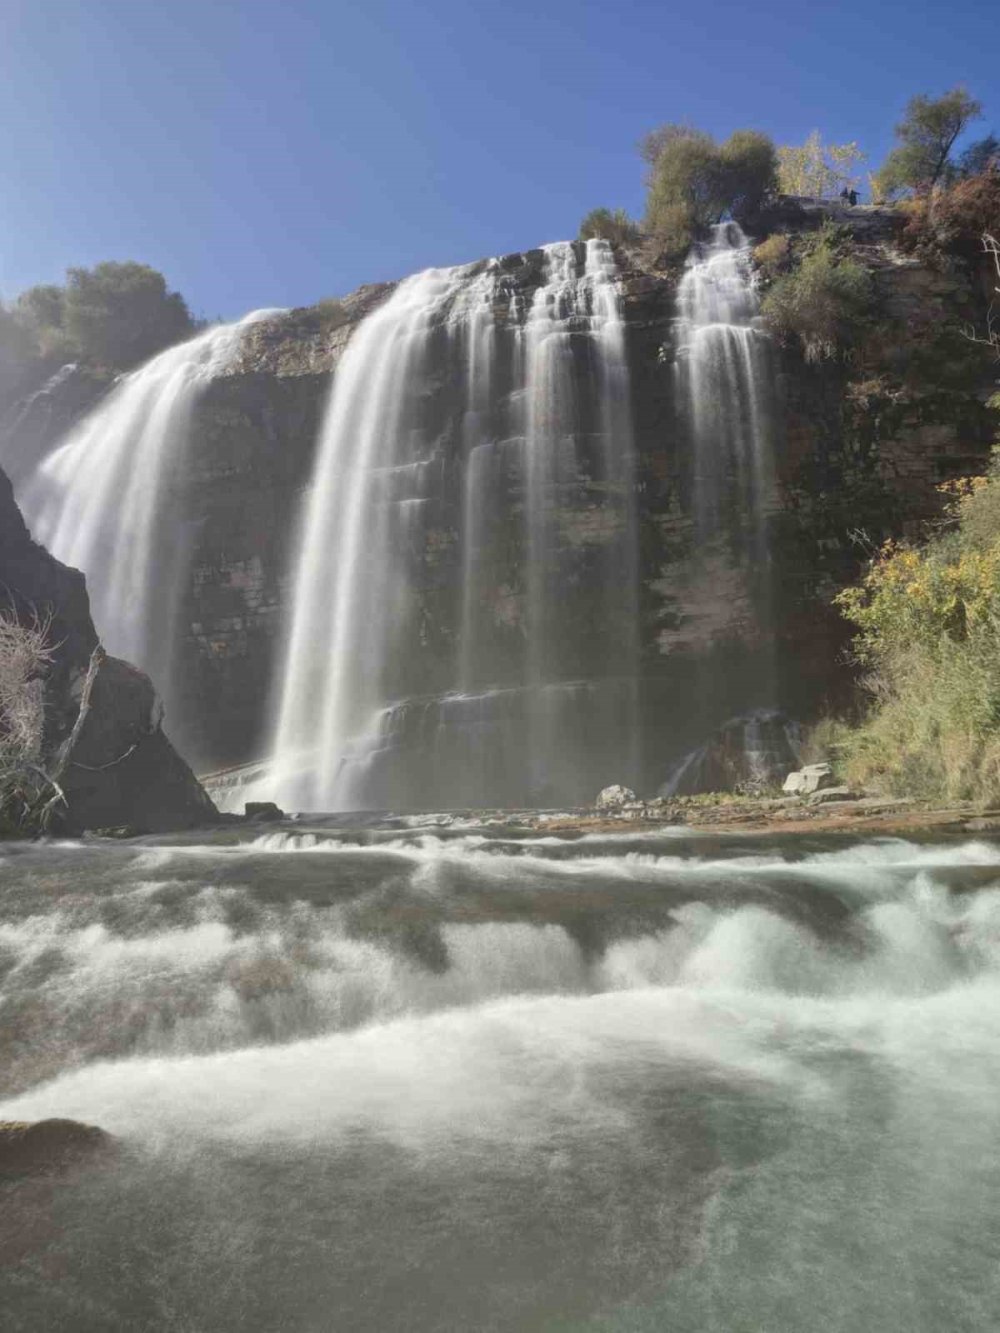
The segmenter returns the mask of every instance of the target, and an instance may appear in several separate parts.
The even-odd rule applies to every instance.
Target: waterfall
[[[773,485],[773,404],[770,342],[761,327],[747,239],[736,222],[715,226],[710,243],[692,252],[678,289],[676,335],[679,351],[677,366],[680,400],[689,417],[695,468],[695,519],[699,541],[712,541],[733,521],[742,528],[742,553],[759,563],[766,560],[765,519]]]
[[[165,351],[125,377],[28,479],[19,498],[34,536],[60,560],[85,572],[96,625],[108,650],[147,669],[169,702],[178,606],[187,564],[183,525],[171,498],[189,446],[191,413],[200,391],[235,356],[245,326],[280,312],[261,309],[234,323],[213,327],[190,340]]]
[[[593,240],[585,246],[558,243],[533,256],[533,292],[495,261],[422,273],[406,280],[356,331],[336,371],[301,527],[286,666],[279,696],[273,766],[264,788],[284,803],[310,809],[523,801],[542,790],[564,800],[593,781],[580,762],[589,746],[591,765],[633,762],[637,729],[633,453],[627,365],[617,269],[608,243]],[[585,643],[567,608],[583,586],[599,629]],[[448,606],[446,571],[460,591]]]
[[[545,281],[536,291],[524,328],[528,591],[526,680],[531,698],[531,773],[535,791],[565,785],[552,779],[553,761],[567,743],[561,731],[573,723],[565,714],[565,692],[548,686],[554,675],[573,672],[572,662],[559,663],[565,628],[560,622],[560,604],[572,572],[564,545],[561,551],[560,514],[567,503],[581,507],[579,438],[582,431],[599,429],[602,443],[599,465],[602,483],[619,499],[620,533],[609,550],[611,583],[625,610],[626,638],[620,645],[627,675],[634,682],[637,653],[636,580],[630,563],[635,547],[634,508],[631,502],[633,447],[627,365],[616,268],[610,245],[597,239],[587,242],[583,279],[579,278],[575,248],[567,242],[545,247]],[[584,336],[593,352],[588,366],[597,401],[588,405],[595,419],[587,421],[587,407],[578,388],[574,342]],[[600,614],[611,613],[605,599],[608,587],[599,582],[592,590]],[[634,740],[639,732],[632,717],[629,729]]]
[[[756,665],[738,682],[720,678],[721,663],[709,660],[700,680],[707,726],[716,726],[735,703],[744,711],[773,706],[776,689],[772,586],[767,530],[768,516],[775,504],[774,454],[777,417],[771,343],[762,327],[747,238],[734,221],[715,226],[710,241],[692,251],[679,286],[675,326],[677,402],[692,453],[695,548],[696,580],[705,605],[717,604],[721,587],[729,590],[719,618],[728,633],[740,619],[739,634],[755,651]]]

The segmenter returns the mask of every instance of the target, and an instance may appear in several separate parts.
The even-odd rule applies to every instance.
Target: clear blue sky
[[[255,306],[302,304],[431,265],[457,263],[573,235],[582,214],[600,203],[642,212],[641,166],[633,147],[643,132],[665,121],[686,120],[723,137],[736,127],[758,126],[782,142],[800,142],[814,126],[832,140],[858,139],[876,162],[890,144],[893,124],[912,92],[938,93],[961,81],[987,105],[976,136],[1000,127],[1000,11],[995,0],[749,0],[745,3],[649,0],[264,0],[0,0],[0,294],[7,299],[36,281],[60,281],[66,266],[133,257],[159,267],[200,316],[235,316]]]

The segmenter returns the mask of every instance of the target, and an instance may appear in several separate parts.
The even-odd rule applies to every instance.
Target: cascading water
[[[762,567],[767,561],[765,522],[773,491],[774,405],[770,342],[760,325],[759,304],[751,269],[749,244],[739,225],[730,221],[716,226],[709,244],[693,250],[678,289],[676,330],[679,399],[688,418],[694,455],[696,528],[700,542],[712,542],[726,536],[737,543],[742,553]]]
[[[337,370],[306,507],[295,576],[291,636],[278,709],[274,768],[260,787],[286,804],[317,808],[522,801],[542,793],[567,800],[592,779],[580,769],[580,745],[592,747],[592,764],[608,760],[603,738],[615,736],[616,771],[634,757],[636,628],[632,441],[627,369],[617,270],[607,242],[591,240],[585,249],[566,243],[545,247],[529,306],[497,261],[416,275],[405,282],[355,333]],[[585,653],[565,630],[567,595],[583,571],[596,631]],[[454,570],[458,604],[447,606],[438,569]]]
[[[348,1329],[355,1333],[442,1333],[446,1330],[720,1333],[994,1333],[1000,1288],[1000,849],[989,842],[754,838],[737,831],[526,837],[522,826],[332,829],[323,821],[257,837],[236,827],[193,841],[0,844],[0,1122],[70,1116],[115,1135],[115,1151],[93,1163],[12,1180],[0,1158],[0,1307],[4,1329],[115,1333],[170,1328],[236,1333]]]
[[[692,707],[699,708],[705,730],[715,729],[736,706],[748,713],[774,708],[777,693],[773,603],[767,524],[775,503],[774,450],[778,422],[771,343],[761,323],[748,241],[738,224],[729,221],[714,228],[710,241],[692,251],[679,286],[677,299],[675,385],[682,429],[691,449],[695,546],[693,585],[697,591],[694,600],[709,608],[716,606],[715,621],[729,633],[736,622],[743,642],[754,646],[754,664],[734,683],[722,654],[709,656]]]
[[[531,696],[531,768],[534,790],[544,793],[570,723],[564,690],[549,687],[563,638],[558,605],[572,577],[572,554],[561,540],[560,521],[567,504],[582,509],[587,501],[580,489],[579,434],[597,427],[602,443],[599,464],[602,483],[616,494],[630,498],[632,487],[632,441],[628,372],[615,261],[608,243],[592,239],[587,246],[583,281],[578,275],[575,248],[567,242],[546,247],[545,281],[537,290],[521,336],[523,340],[527,514],[527,644],[526,679]],[[611,581],[621,599],[625,637],[618,640],[627,691],[633,682],[637,659],[634,510],[628,499],[620,512],[624,528],[609,550]],[[587,334],[596,404],[588,405],[596,419],[586,420],[588,406],[581,401],[573,343],[582,333]],[[604,588],[593,588],[601,614],[609,611]],[[634,711],[628,733],[637,740]],[[563,663],[563,674],[572,674],[572,662]],[[635,773],[634,752],[628,769]]]
[[[189,445],[191,412],[201,390],[235,356],[245,327],[281,312],[261,309],[234,323],[217,326],[160,354],[122,379],[109,395],[29,477],[19,498],[34,536],[60,560],[85,572],[95,620],[108,650],[148,670],[170,705],[176,612],[186,566],[184,530],[171,497]]]

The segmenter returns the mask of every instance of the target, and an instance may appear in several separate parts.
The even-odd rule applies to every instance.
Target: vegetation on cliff
[[[982,105],[960,85],[936,99],[919,94],[908,102],[904,118],[895,128],[897,143],[878,172],[872,178],[873,192],[878,199],[890,199],[907,192],[931,191],[939,182],[948,178],[951,152],[958,138],[970,123],[982,114]]]
[[[854,342],[874,311],[874,291],[869,269],[852,257],[850,238],[835,226],[826,226],[816,235],[795,240],[777,233],[754,252],[759,265],[772,281],[763,298],[761,308],[766,324],[780,341],[798,341],[808,362],[831,358]]]
[[[858,629],[855,649],[874,703],[864,724],[846,738],[847,774],[854,781],[912,795],[993,801],[1000,796],[1000,468],[995,467],[989,476],[950,486],[956,496],[953,507],[954,527],[920,547],[887,542],[872,562],[861,584],[843,591],[836,600]]]
[[[948,498],[943,527],[922,545],[886,542],[872,560],[861,583],[842,591],[835,600],[859,632],[854,642],[857,661],[868,674],[862,679],[873,699],[865,722],[845,739],[847,775],[855,781],[915,795],[993,801],[1000,799],[1000,442],[986,476],[943,483],[940,488]],[[989,313],[985,325],[965,329],[967,339],[992,351],[1000,372],[1000,335]],[[992,258],[1000,297],[1000,246],[991,234],[981,236],[981,246]],[[989,401],[1000,412],[1000,392]],[[955,205],[954,197],[945,204],[946,216]]]
[[[168,290],[164,276],[149,266],[133,262],[103,262],[92,268],[69,268],[65,286],[41,285],[26,289],[9,308],[0,306],[0,348],[19,356],[84,361],[113,370],[128,370],[191,334],[196,327],[182,295]]]
[[[639,240],[640,234],[638,225],[625,210],[620,208],[613,210],[601,207],[593,210],[585,216],[580,225],[577,239],[584,241],[594,238],[607,240],[614,245],[633,244]]]
[[[866,155],[855,141],[843,144],[823,144],[819,129],[810,134],[803,145],[786,145],[777,147],[778,167],[778,188],[783,194],[824,198],[839,195],[842,190],[853,188],[859,180],[857,169],[866,161]]]
[[[578,233],[581,241],[597,235],[617,244],[647,243],[651,258],[670,264],[682,258],[708,227],[728,217],[743,222],[756,218],[776,195],[825,199],[855,191],[868,156],[857,142],[825,143],[819,130],[810,133],[803,144],[775,145],[768,135],[756,129],[737,130],[722,142],[688,123],[667,123],[645,135],[637,147],[647,167],[645,216],[640,227],[624,209],[595,208],[584,217]],[[896,130],[897,143],[880,168],[867,176],[873,202],[924,200],[939,187],[980,176],[1000,159],[1000,141],[993,133],[967,146],[957,158],[953,156],[956,143],[971,123],[981,115],[983,105],[960,86],[936,98],[923,94],[912,97]]]
[[[706,133],[684,125],[668,124],[646,136],[639,149],[648,166],[645,227],[662,254],[672,259],[683,255],[700,232],[729,215],[738,220],[754,215],[777,186],[777,153],[770,137],[756,130],[737,130],[720,144]]]
[[[0,837],[36,832],[43,828],[54,799],[59,800],[59,790],[41,767],[44,720],[43,676],[52,664],[51,622],[36,616],[26,622],[12,611],[0,611]]]

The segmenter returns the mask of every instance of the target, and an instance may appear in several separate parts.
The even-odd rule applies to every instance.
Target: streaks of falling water
[[[477,678],[479,669],[478,643],[480,639],[478,621],[483,592],[482,548],[492,490],[494,441],[491,437],[491,407],[496,331],[492,308],[493,289],[491,283],[474,289],[468,316],[459,329],[465,345],[466,399],[462,430],[464,469],[462,526],[462,584],[460,642],[459,689],[468,692]]]
[[[637,772],[638,729],[635,684],[638,656],[636,598],[636,540],[633,483],[633,441],[628,372],[617,268],[608,242],[595,239],[587,243],[584,273],[579,275],[575,246],[565,241],[545,247],[545,282],[536,292],[524,328],[526,489],[528,581],[526,680],[531,694],[531,783],[537,792],[551,788],[552,759],[567,739],[559,734],[564,693],[548,686],[575,663],[560,663],[557,610],[568,574],[559,549],[558,509],[568,503],[580,504],[578,437],[589,424],[582,416],[573,341],[585,335],[591,345],[596,404],[591,406],[601,430],[603,478],[620,532],[612,542],[605,586],[593,590],[596,597],[618,599],[626,634],[619,646],[618,674],[631,682],[632,695],[623,724],[630,740],[629,770]],[[613,608],[604,605],[601,612],[606,618]]]
[[[705,590],[709,598],[720,567],[731,567],[746,590],[759,664],[746,677],[745,706],[774,706],[777,674],[767,521],[774,504],[774,448],[776,429],[776,403],[770,341],[761,326],[747,238],[736,222],[718,224],[708,244],[692,252],[678,290],[675,332],[678,356],[675,368],[678,400],[693,453],[696,559],[704,563]],[[732,681],[721,678],[719,661],[711,661],[701,677],[702,704],[709,726],[720,703],[729,709]]]
[[[95,619],[107,648],[148,670],[169,701],[176,614],[187,558],[171,491],[190,441],[191,413],[200,391],[233,359],[245,327],[282,312],[261,309],[234,323],[218,326],[161,353],[122,380],[27,481],[20,499],[34,536],[60,560],[85,572]]]
[[[358,329],[339,364],[319,442],[317,466],[307,504],[295,575],[291,633],[278,714],[274,783],[283,800],[307,807],[349,807],[357,802],[352,790],[357,766],[343,763],[351,738],[383,702],[383,672],[409,610],[406,563],[399,548],[401,516],[387,485],[387,471],[420,458],[419,401],[434,334],[471,275],[468,268],[432,269],[409,278]]]
[[[482,777],[482,737],[504,731],[503,754],[518,754],[522,797],[536,784],[558,789],[555,770],[573,771],[564,743],[580,731],[581,679],[591,672],[556,627],[575,550],[560,538],[559,511],[600,508],[585,486],[600,490],[612,532],[596,558],[599,582],[587,593],[628,629],[598,664],[600,674],[635,680],[633,454],[626,359],[617,270],[608,243],[594,241],[581,264],[579,248],[565,242],[544,248],[542,281],[526,312],[495,263],[421,273],[407,280],[356,332],[338,368],[323,429],[298,552],[291,635],[277,716],[273,766],[266,790],[284,803],[307,808],[359,808],[386,791],[373,775],[391,768],[394,744],[425,755],[417,791],[398,763],[388,780],[393,799],[420,805],[436,784],[437,801],[492,796]],[[416,579],[431,528],[413,481],[424,467],[441,465],[443,445],[457,459],[458,592],[451,665],[437,657],[433,682],[420,675],[421,634]],[[498,589],[489,546],[508,512],[504,484],[519,470],[523,502],[524,659],[515,677],[494,652],[484,603]],[[631,705],[601,721],[607,732],[637,733],[632,683]],[[601,461],[582,459],[583,433],[603,436]],[[457,406],[451,422],[440,419],[440,386]],[[411,477],[405,503],[388,478]],[[511,791],[509,763],[504,762],[504,796]],[[523,466],[510,469],[515,447]],[[506,325],[495,313],[507,304]]]
[[[692,254],[678,290],[677,344],[680,399],[689,415],[694,449],[696,525],[702,542],[718,538],[728,521],[744,528],[745,554],[760,561],[766,559],[765,520],[773,486],[773,449],[774,417],[769,340],[760,325],[758,299],[752,278],[747,238],[735,222],[716,226],[710,244]]]
[[[627,736],[626,771],[636,776],[642,772],[641,733],[639,722],[639,664],[640,660],[638,534],[635,492],[635,449],[625,325],[623,316],[621,286],[613,252],[608,242],[594,238],[587,242],[586,270],[590,279],[598,350],[597,369],[602,418],[604,485],[614,501],[621,528],[612,549],[606,587],[615,605],[616,641],[621,676],[627,683],[624,720]]]

